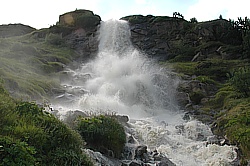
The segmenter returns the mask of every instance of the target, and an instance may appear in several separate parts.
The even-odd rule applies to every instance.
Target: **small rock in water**
[[[135,151],[135,158],[143,159],[143,154],[146,153],[147,153],[147,146],[143,145],[141,145],[137,147]]]
[[[184,117],[183,115],[183,120],[188,121],[191,119],[189,113],[185,113]]]
[[[137,143],[136,142],[133,136],[131,134],[128,138],[128,141],[126,142],[133,144]]]
[[[120,115],[116,115],[117,119],[120,123],[127,123],[129,120],[128,116],[122,115],[124,116]]]

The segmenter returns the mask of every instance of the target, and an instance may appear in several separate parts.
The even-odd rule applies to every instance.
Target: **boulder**
[[[143,145],[138,146],[135,150],[135,158],[139,158],[140,159],[144,158],[143,154],[146,153],[147,153],[147,146]]]
[[[96,29],[98,24],[100,24],[101,19],[100,16],[96,15],[91,11],[87,10],[74,10],[76,11],[69,12],[59,16],[59,25],[63,26],[74,27],[81,28],[79,27],[86,29]]]

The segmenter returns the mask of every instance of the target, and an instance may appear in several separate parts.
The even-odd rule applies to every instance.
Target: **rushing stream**
[[[229,165],[237,156],[234,146],[221,146],[214,144],[207,144],[207,141],[214,137],[209,127],[196,120],[183,121],[184,111],[178,109],[175,99],[175,91],[178,84],[178,80],[173,78],[168,70],[161,68],[155,64],[139,51],[132,46],[130,39],[130,29],[128,23],[124,21],[110,20],[102,23],[99,32],[99,53],[95,59],[83,65],[76,70],[72,70],[68,69],[67,71],[73,78],[63,83],[67,89],[67,93],[57,98],[58,103],[53,105],[64,116],[67,110],[79,110],[94,113],[114,113],[129,116],[131,128],[127,129],[128,134],[133,136],[139,144],[147,145],[149,150],[156,150],[161,153],[166,155],[175,165],[191,166],[212,165],[210,166]]]

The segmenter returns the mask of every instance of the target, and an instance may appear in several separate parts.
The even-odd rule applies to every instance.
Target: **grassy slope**
[[[63,67],[71,61],[75,55],[73,51],[64,45],[62,40],[59,35],[55,37],[52,37],[48,35],[44,38],[39,38],[34,35],[34,32],[26,35],[18,37],[0,38],[0,77],[5,81],[5,85],[6,89],[10,92],[12,96],[26,100],[32,100],[30,99],[41,100],[47,97],[52,94],[51,89],[55,88],[59,88],[59,81],[58,72],[62,71]],[[60,43],[56,43],[55,41],[60,41]]]
[[[62,122],[49,113],[44,112],[42,108],[33,103],[17,101],[10,97],[8,93],[4,89],[0,82],[0,129],[0,165],[42,165],[89,165],[93,165],[89,158],[84,154],[82,152],[81,148],[84,148],[83,140],[79,134],[68,127]]]

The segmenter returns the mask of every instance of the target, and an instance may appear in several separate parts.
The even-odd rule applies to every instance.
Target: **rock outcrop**
[[[67,34],[66,32],[65,35],[66,43],[78,53],[82,59],[88,58],[92,55],[96,54],[96,53],[98,49],[98,42],[96,34],[101,20],[100,16],[96,15],[91,11],[87,10],[77,10],[75,11],[66,13],[62,15],[60,15],[59,20],[59,24],[58,26],[65,29],[71,29],[71,33]]]
[[[202,60],[202,59],[217,55],[225,58],[234,59],[233,55],[237,57],[240,54],[230,54],[233,50],[228,49],[228,45],[239,45],[242,43],[242,39],[241,35],[238,31],[229,21],[222,19],[204,22],[195,23],[187,21],[182,18],[162,16],[154,16],[150,15],[146,16],[138,15],[134,15],[125,17],[121,18],[121,19],[129,21],[131,28],[132,41],[134,45],[140,49],[144,52],[150,57],[156,58],[160,60],[168,60],[174,58],[179,61],[187,61],[185,60],[191,61]]]
[[[77,10],[63,14],[59,16],[59,22],[57,22],[57,24],[52,26],[48,29],[44,29],[33,32],[33,35],[38,38],[46,38],[46,37],[55,35],[59,36],[58,39],[63,40],[66,45],[73,49],[78,56],[77,62],[78,60],[83,61],[87,59],[96,54],[96,53],[98,49],[98,40],[97,31],[101,20],[100,16],[96,15],[91,11],[87,10]]]

